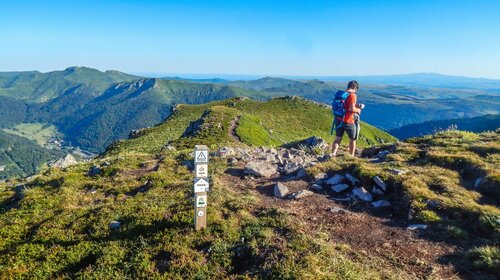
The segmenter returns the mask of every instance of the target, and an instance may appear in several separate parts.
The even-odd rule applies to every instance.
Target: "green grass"
[[[44,146],[51,137],[59,135],[56,126],[39,123],[21,123],[10,129],[3,129],[3,131],[30,139],[36,141],[37,145]]]
[[[179,162],[188,155],[184,151],[168,155],[164,153],[157,172],[134,174],[140,167],[158,163],[158,159],[137,155],[105,158],[112,164],[108,168],[119,171],[113,176],[87,177],[85,173],[92,163],[78,165],[66,171],[52,170],[29,184],[24,198],[7,209],[14,194],[11,189],[2,184],[0,190],[0,200],[3,208],[0,217],[0,275],[5,278],[59,278],[186,279],[248,277],[289,279],[304,278],[354,279],[379,278],[390,275],[390,271],[373,270],[369,262],[351,260],[349,256],[352,252],[349,248],[338,250],[324,235],[312,236],[299,225],[293,223],[289,215],[273,208],[263,209],[258,206],[258,199],[250,192],[240,192],[218,180],[218,176],[228,167],[220,159],[211,162],[212,187],[209,199],[208,221],[209,227],[203,231],[194,231],[192,223],[192,174]],[[130,193],[149,179],[153,186],[145,192]],[[108,223],[113,220],[122,221],[122,226],[117,230],[109,230]]]
[[[110,149],[110,153],[126,153],[132,151],[144,153],[154,153],[159,151],[167,142],[179,139],[190,126],[197,122],[206,124],[203,131],[187,139],[182,139],[177,143],[200,143],[219,146],[237,142],[229,136],[229,122],[234,119],[239,119],[235,132],[244,144],[255,146],[279,146],[291,142],[304,139],[314,135],[331,142],[335,139],[330,133],[331,126],[333,119],[329,108],[301,98],[291,97],[293,98],[278,98],[263,102],[247,99],[236,98],[199,105],[178,105],[177,109],[171,117],[161,124],[154,127],[143,130],[140,137],[115,143]],[[384,132],[363,122],[358,146],[362,148],[378,144],[396,142],[395,138]],[[213,113],[215,107],[219,111],[231,111],[231,118],[207,118],[206,112]],[[347,142],[346,135],[343,140],[344,146]]]

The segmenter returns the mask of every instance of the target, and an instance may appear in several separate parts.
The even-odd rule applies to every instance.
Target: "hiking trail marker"
[[[207,226],[206,218],[207,214],[207,200],[208,196],[207,193],[209,190],[208,167],[208,156],[209,154],[208,147],[204,145],[195,145],[194,158],[195,173],[194,186],[194,215],[194,225],[196,230],[204,228]]]

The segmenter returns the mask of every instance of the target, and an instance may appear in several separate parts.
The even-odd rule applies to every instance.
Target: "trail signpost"
[[[207,212],[206,211],[208,202],[207,201],[207,193],[209,190],[208,167],[208,158],[209,152],[207,146],[203,145],[196,145],[194,155],[195,176],[194,183],[194,208],[195,212],[194,221],[195,229],[198,230],[206,227],[207,224],[206,221]]]

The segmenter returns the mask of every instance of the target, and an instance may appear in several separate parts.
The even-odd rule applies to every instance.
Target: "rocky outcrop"
[[[66,168],[77,164],[78,163],[74,157],[70,154],[67,154],[65,157],[58,160],[49,165],[50,167],[59,168]]]

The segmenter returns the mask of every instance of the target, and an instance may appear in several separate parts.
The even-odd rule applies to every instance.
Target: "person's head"
[[[349,82],[347,87],[347,91],[350,92],[355,92],[359,89],[359,85],[357,81],[353,80]]]

